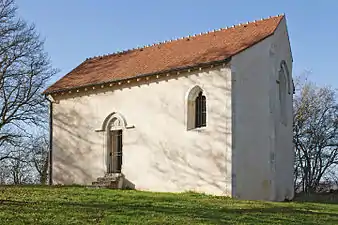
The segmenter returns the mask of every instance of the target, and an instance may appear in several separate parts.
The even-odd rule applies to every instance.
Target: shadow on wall
[[[212,125],[212,128],[186,131],[185,121],[178,119],[177,113],[186,113],[186,109],[182,110],[182,106],[169,106],[166,99],[159,99],[162,103],[162,111],[167,112],[168,120],[168,124],[177,123],[180,128],[187,132],[186,138],[190,139],[189,144],[185,146],[177,140],[171,140],[170,135],[166,135],[166,139],[160,140],[153,140],[147,137],[146,133],[140,134],[143,144],[149,148],[156,150],[156,160],[152,160],[152,166],[156,175],[173,184],[180,190],[191,190],[201,192],[212,189],[215,192],[225,195],[231,195],[231,171],[228,171],[228,166],[231,162],[231,158],[227,158],[227,154],[231,155],[231,143],[227,142],[231,139],[231,118],[226,115],[226,103],[224,97],[231,99],[231,88],[213,81],[215,74],[202,74],[205,78],[207,84],[212,84],[212,88],[208,87],[212,92],[208,93],[207,100],[207,107],[211,107],[212,111],[208,109],[208,126]],[[224,95],[218,96],[219,92],[224,92]],[[187,85],[186,89],[187,91],[192,87]]]
[[[85,106],[89,104],[83,99],[77,99],[72,108],[64,108],[54,113],[54,132],[53,173],[53,180],[55,184],[90,184],[98,178],[103,177],[106,171],[106,161],[104,139],[104,133],[94,132],[99,127],[91,127],[89,121],[99,120],[100,125],[104,118],[99,119],[94,117],[95,113],[88,108],[80,111],[75,109],[78,105]],[[128,179],[124,178],[124,182],[123,187],[130,189],[134,189],[135,185]]]
[[[103,150],[95,153],[94,148],[97,152],[97,146],[102,146],[103,142],[100,138],[100,134],[96,133],[94,127],[90,127],[88,121],[95,120],[94,115],[90,108],[87,108],[79,113],[79,109],[86,105],[86,101],[83,99],[76,99],[71,107],[58,108],[56,105],[53,117],[54,119],[54,132],[53,143],[54,147],[53,158],[53,179],[56,184],[89,184],[97,178],[97,174],[104,175],[102,170],[104,161],[102,154]]]
[[[196,150],[193,156],[186,157],[184,154],[185,145],[180,149],[173,149],[169,147],[168,140],[149,140],[146,134],[142,134],[139,129],[140,135],[145,137],[144,141],[144,145],[148,145],[151,149],[159,149],[167,162],[169,162],[169,168],[163,168],[159,162],[154,162],[152,166],[160,174],[167,179],[167,174],[173,171],[176,174],[170,177],[171,182],[179,184],[181,188],[189,187],[190,182],[184,178],[194,176],[199,180],[197,188],[203,187],[206,183],[223,192],[225,191],[224,182],[230,183],[232,181],[226,179],[227,169],[225,165],[230,163],[231,159],[226,159],[226,152],[231,150],[230,143],[226,142],[226,137],[232,134],[228,133],[227,124],[231,124],[231,118],[224,117],[225,104],[225,100],[216,95],[209,95],[208,98],[212,98],[215,104],[219,104],[220,111],[213,111],[208,113],[208,121],[217,124],[211,134],[207,129],[202,131],[202,139],[209,139],[208,143],[203,142],[203,145],[192,138],[190,143]],[[83,98],[77,98],[78,102],[74,102],[73,108],[66,111],[59,111],[54,114],[54,125],[62,134],[62,139],[54,138],[54,150],[58,152],[54,156],[54,170],[57,171],[54,175],[54,180],[58,183],[70,184],[74,183],[79,184],[83,184],[90,183],[100,176],[104,173],[102,164],[105,164],[105,160],[101,157],[95,155],[91,155],[94,149],[102,149],[101,154],[104,150],[102,134],[94,133],[95,127],[90,127],[87,121],[98,119],[93,117],[94,113],[88,108],[80,114],[74,109],[76,104],[86,105]],[[186,112],[181,105],[173,112],[173,106],[170,106],[164,101],[163,107],[167,109],[168,115],[182,125],[182,129],[187,129],[184,125],[184,121],[177,121],[177,112]],[[214,77],[209,74],[201,74],[210,80],[206,83],[212,84],[213,89],[224,91],[231,99],[231,90],[218,82],[213,82]],[[197,164],[191,162],[189,157],[202,158],[208,158],[208,160],[213,162],[214,168],[201,167]],[[196,57],[196,60],[202,60],[210,54],[208,52],[200,56]],[[224,148],[224,151],[215,151],[215,145],[219,148]],[[135,187],[131,181],[127,180],[127,182],[130,186]],[[192,87],[187,85],[186,89],[187,91]],[[95,144],[101,147],[94,148]],[[93,136],[98,136],[98,138],[93,138]],[[100,91],[106,91],[106,89]]]
[[[167,179],[178,187],[179,190],[188,190],[200,192],[207,192],[207,190],[213,190],[224,195],[230,195],[230,193],[227,189],[226,183],[230,183],[226,176],[227,171],[226,164],[231,162],[227,160],[224,152],[214,152],[211,144],[206,148],[194,144],[193,147],[195,150],[192,156],[185,153],[184,148],[180,149],[174,149],[169,147],[162,143],[160,143],[158,148],[161,153],[160,154],[166,163],[164,165],[157,161],[153,162],[153,166],[158,174],[165,179]],[[204,163],[203,161],[208,161],[208,163]],[[209,152],[206,155],[205,152]]]
[[[84,167],[83,162],[87,162],[86,155],[92,150],[91,147],[92,143],[89,138],[89,133],[86,129],[86,122],[84,118],[73,109],[66,111],[60,111],[54,114],[54,136],[53,143],[54,147],[53,158],[53,181],[57,184],[78,184],[87,183],[91,178],[90,169]],[[80,146],[87,146],[84,148],[78,147]],[[87,128],[92,131],[88,126]]]

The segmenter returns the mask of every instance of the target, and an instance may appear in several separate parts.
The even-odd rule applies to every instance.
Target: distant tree
[[[6,161],[0,161],[0,185],[3,185],[8,183],[8,179],[10,175],[10,172],[8,168],[7,163]]]
[[[336,91],[329,87],[319,87],[307,80],[298,79],[296,87],[296,93],[294,99],[294,125],[293,129],[294,133],[295,157],[295,189],[309,192],[318,191],[321,182],[330,179],[337,174],[335,168],[338,163],[338,105],[336,101]]]
[[[30,160],[34,171],[35,170],[37,174],[38,183],[42,184],[46,184],[48,176],[49,155],[49,145],[47,137],[48,137],[46,133],[44,133],[41,136],[31,139],[33,141],[31,149]]]
[[[48,159],[49,153],[49,146],[47,138],[47,133],[42,128],[37,132],[35,132],[31,138],[24,139],[20,144],[22,145],[8,146],[7,151],[11,153],[11,157],[4,159],[0,162],[0,184],[29,184],[31,183],[46,184],[48,176],[48,167],[49,163]]]
[[[29,25],[23,20],[18,18],[16,13],[17,9],[14,0],[0,0],[0,160],[10,159],[14,159],[18,157],[16,147],[22,147],[23,139],[31,136],[31,132],[36,126],[40,126],[46,124],[47,114],[47,104],[44,97],[41,93],[46,86],[47,82],[57,71],[52,68],[49,58],[43,49],[43,41],[41,41],[35,29],[34,25]]]
[[[28,163],[23,160],[19,160],[23,158],[17,157],[19,158],[8,159],[8,164],[9,176],[8,183],[11,184],[19,185],[20,184],[25,184],[34,183],[34,179],[32,171],[28,164]]]
[[[4,159],[0,163],[0,176],[1,184],[23,184],[34,183],[36,177],[33,169],[30,165],[29,157],[29,153],[23,146],[17,147],[19,146],[11,146],[11,148],[15,148],[16,149],[11,151],[13,157]]]

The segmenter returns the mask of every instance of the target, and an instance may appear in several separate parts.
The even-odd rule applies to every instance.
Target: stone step
[[[105,181],[109,182],[107,181],[114,182],[118,180],[118,179],[114,177],[98,177],[97,180],[97,182],[107,182]]]
[[[116,181],[96,181],[92,182],[92,185],[97,186],[104,187],[113,188],[117,188],[118,184],[118,182]]]
[[[114,189],[118,189],[117,186],[118,185],[113,185],[99,184],[94,184],[96,185],[92,185],[92,187],[97,188],[105,188]]]
[[[115,183],[117,183],[117,181],[95,181],[91,183],[94,184],[98,184],[107,185],[111,185]]]
[[[103,188],[118,189],[120,181],[122,182],[124,177],[123,176],[122,174],[117,173],[113,174],[111,173],[107,173],[103,176],[105,177],[98,177],[96,181],[92,182],[92,186],[94,187]]]

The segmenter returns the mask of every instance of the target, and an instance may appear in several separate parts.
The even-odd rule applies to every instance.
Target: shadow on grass
[[[179,224],[183,222],[197,223],[226,224],[246,223],[253,224],[274,224],[278,223],[285,224],[338,224],[338,214],[330,212],[319,212],[317,208],[313,207],[309,208],[301,208],[294,205],[277,207],[270,204],[264,205],[244,205],[238,204],[231,200],[227,201],[216,199],[216,204],[212,204],[212,200],[206,198],[199,201],[189,201],[188,198],[176,198],[176,202],[169,198],[142,196],[137,198],[121,199],[122,195],[114,195],[114,198],[107,198],[105,202],[92,199],[91,201],[83,202],[69,201],[62,199],[55,201],[48,201],[44,200],[35,202],[8,200],[0,200],[0,210],[3,212],[20,211],[20,216],[16,218],[27,222],[32,215],[39,217],[46,215],[53,215],[50,219],[58,225],[56,218],[64,222],[72,218],[78,221],[90,223],[96,223],[100,221],[104,221],[110,224],[139,223],[152,224],[161,221],[161,224]],[[224,201],[224,205],[218,204]]]

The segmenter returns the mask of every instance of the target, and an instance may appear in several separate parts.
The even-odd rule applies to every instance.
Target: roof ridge
[[[167,72],[166,76],[175,75],[165,71],[175,71],[194,66],[210,64],[217,62],[222,62],[226,60],[263,40],[269,36],[273,35],[280,23],[285,20],[284,14],[276,16],[272,16],[253,21],[207,31],[201,33],[164,41],[132,49],[121,51],[115,53],[98,56],[91,58],[94,60],[86,60],[65,75],[44,91],[44,93],[52,93],[89,85],[94,85],[109,82],[121,81],[127,79],[132,79],[139,76],[149,76],[163,72]],[[109,86],[114,85],[110,82]],[[197,38],[189,38],[194,36]]]
[[[216,29],[206,31],[191,35],[186,36],[178,37],[175,39],[171,39],[157,42],[152,44],[148,44],[141,46],[129,49],[121,50],[123,51],[118,51],[111,53],[100,55],[87,58],[86,59],[85,61],[95,59],[101,59],[103,58],[121,54],[124,54],[128,52],[139,50],[156,46],[181,40],[188,39],[193,37],[197,37],[212,33],[219,32],[219,31],[231,29],[236,27],[245,25],[257,23],[257,22],[279,17],[284,17],[285,15],[283,12],[282,14],[278,14],[274,16],[270,16],[265,18],[261,18],[260,20],[254,20],[232,25],[233,26],[228,26]]]

